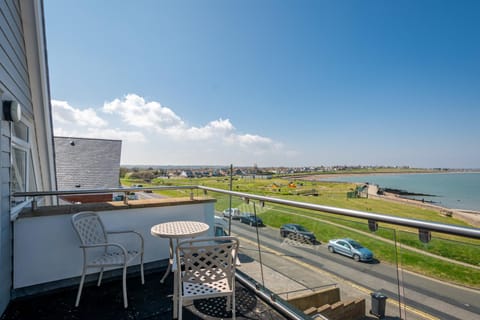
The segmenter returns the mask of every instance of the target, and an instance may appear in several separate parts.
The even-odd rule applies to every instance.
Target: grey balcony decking
[[[145,285],[142,286],[138,274],[129,275],[127,282],[129,308],[124,309],[122,300],[121,279],[117,277],[112,279],[105,279],[101,286],[97,288],[96,283],[91,282],[86,284],[83,290],[80,306],[75,309],[74,304],[78,286],[73,286],[44,293],[15,299],[9,305],[1,320],[22,320],[33,319],[37,320],[110,319],[120,320],[125,319],[160,319],[165,320],[172,319],[173,306],[171,295],[173,291],[173,275],[169,276],[164,284],[160,284],[160,279],[163,274],[163,270],[156,270],[151,272],[147,272],[145,276]],[[237,300],[237,319],[287,319],[270,306],[266,304],[253,293],[237,282],[236,296]],[[184,307],[184,319],[229,319],[232,315],[225,311],[225,301],[221,299],[209,299],[207,300],[198,300],[192,305]]]

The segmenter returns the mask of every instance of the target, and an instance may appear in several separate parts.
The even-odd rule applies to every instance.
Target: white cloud
[[[117,139],[139,142],[145,142],[145,136],[140,131],[126,131],[116,128],[109,128],[107,121],[98,116],[95,110],[90,108],[84,109],[80,109],[72,107],[66,101],[52,100],[52,114],[54,126],[54,135],[59,136],[84,137],[89,138]]]
[[[118,98],[104,103],[103,107],[96,110],[92,108],[83,109],[73,107],[65,101],[52,100],[54,127],[55,135],[93,138],[118,139],[123,140],[122,163],[137,164],[157,164],[161,163],[182,164],[221,164],[234,162],[238,164],[249,164],[255,162],[261,163],[262,159],[267,162],[278,161],[280,153],[282,161],[286,160],[288,152],[281,143],[275,141],[271,138],[249,133],[239,133],[235,127],[229,119],[215,119],[202,126],[191,126],[171,109],[155,101],[147,101],[142,97],[135,94],[128,94],[122,98]]]
[[[177,128],[184,127],[183,121],[170,109],[166,107],[162,107],[158,102],[147,102],[140,96],[133,94],[129,94],[124,97],[124,100],[116,99],[103,105],[103,111],[110,114],[115,113],[119,114],[124,122],[132,126],[143,128],[149,128],[154,129],[160,132],[167,131]]]
[[[96,112],[93,109],[89,108],[81,110],[82,109],[77,109],[69,105],[66,101],[52,100],[53,118],[58,123],[67,125],[74,124],[82,126],[105,127],[108,123],[104,120],[97,116]]]
[[[197,127],[183,128],[182,132],[176,133],[187,139],[196,140],[202,140],[221,137],[226,138],[232,134],[235,129],[231,123],[229,119],[224,120],[222,119],[212,121],[203,127]]]
[[[116,99],[110,102],[104,104],[103,111],[109,114],[119,114],[123,122],[136,127],[154,130],[159,133],[170,137],[178,141],[179,140],[205,141],[210,140],[220,141],[227,145],[233,145],[243,148],[253,148],[258,151],[265,150],[275,150],[281,148],[281,144],[275,142],[269,138],[251,134],[238,134],[229,119],[220,119],[211,121],[204,126],[198,127],[193,126],[189,127],[185,122],[168,107],[164,107],[159,103],[154,101],[146,103],[145,99],[135,94],[128,94],[122,99]]]

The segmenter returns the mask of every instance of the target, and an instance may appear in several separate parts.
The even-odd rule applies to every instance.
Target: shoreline
[[[480,211],[464,209],[449,208],[426,202],[422,202],[421,200],[417,200],[406,198],[394,193],[384,192],[383,196],[377,194],[378,189],[376,185],[369,185],[368,195],[373,198],[382,199],[388,201],[412,205],[423,208],[426,208],[434,210],[446,216],[450,216],[465,222],[476,228],[480,228]],[[388,173],[344,174],[338,173],[340,174],[335,174],[315,175],[302,177],[301,180],[314,181],[326,181],[322,179],[329,179],[337,177],[365,176],[368,175],[386,175],[409,174],[422,174],[424,173]],[[455,173],[464,173],[462,172],[431,172],[434,173],[444,174]],[[332,182],[345,183],[338,181],[328,181]],[[425,172],[424,174],[430,174],[430,172]]]
[[[430,171],[408,172],[388,172],[356,173],[336,173],[316,174],[312,175],[300,176],[294,177],[301,180],[314,181],[321,181],[325,179],[330,179],[338,177],[343,177],[366,176],[370,176],[393,175],[401,175],[424,174],[461,174],[480,173],[480,171],[475,170],[469,171],[457,170],[459,171],[450,170],[452,171]],[[335,183],[339,181],[334,181],[328,180]]]
[[[424,202],[420,200],[415,200],[402,197],[392,193],[386,193],[382,196],[383,195],[374,195],[369,193],[369,197],[371,196],[378,199],[381,199],[393,202],[408,204],[423,208],[426,208],[434,210],[443,215],[448,216],[464,221],[477,228],[480,228],[480,211],[448,208],[433,204]]]

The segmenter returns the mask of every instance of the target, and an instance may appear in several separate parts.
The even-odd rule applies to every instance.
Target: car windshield
[[[363,248],[362,244],[361,246],[360,243],[356,242],[357,241],[349,240],[351,241],[347,241],[351,244],[352,247],[356,249],[360,249]]]
[[[308,232],[310,231],[306,228],[300,225],[298,225],[296,226],[298,231],[307,232]]]

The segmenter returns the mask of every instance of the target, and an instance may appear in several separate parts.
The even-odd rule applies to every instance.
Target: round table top
[[[151,229],[151,233],[152,235],[164,238],[171,238],[192,237],[201,234],[209,230],[209,225],[205,223],[197,221],[173,221],[171,222],[167,222],[155,225]]]

